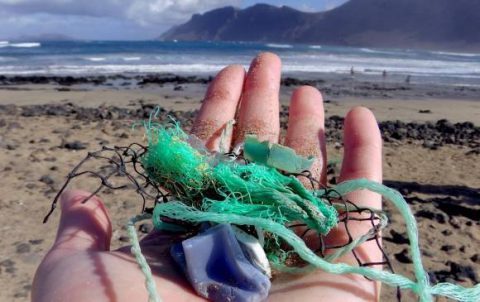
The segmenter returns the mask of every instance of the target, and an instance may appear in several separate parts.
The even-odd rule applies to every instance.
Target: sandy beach
[[[42,224],[43,217],[48,211],[50,203],[72,168],[90,151],[99,150],[101,146],[126,145],[132,142],[144,142],[142,129],[132,130],[132,123],[146,118],[153,106],[162,106],[161,120],[170,115],[189,128],[202,99],[210,78],[162,76],[146,76],[90,78],[0,77],[0,169],[3,181],[0,187],[0,246],[0,301],[28,301],[34,271],[53,242],[60,213],[55,212],[48,224]],[[321,80],[284,78],[281,95],[281,123],[286,126],[289,98],[294,88],[304,84],[313,84],[321,90],[325,101],[329,159],[340,160],[342,155],[341,130],[342,118],[351,107],[361,104],[371,109],[379,121],[385,142],[384,153],[384,183],[399,190],[406,198],[418,219],[424,264],[433,282],[450,281],[466,286],[480,282],[480,130],[480,92],[479,88],[429,85],[412,85],[384,82],[367,82],[344,77],[333,77]],[[127,218],[140,212],[142,203],[132,190],[104,191],[101,195],[108,208],[113,225],[112,249],[126,244],[125,225]],[[412,269],[404,225],[399,214],[390,205],[386,205],[391,224],[384,233],[384,245],[396,271],[411,277]],[[95,178],[85,177],[75,181],[72,187],[93,190],[97,182]],[[394,301],[394,290],[384,285],[381,301]],[[329,170],[329,180],[334,183],[339,171],[339,165],[332,165]],[[410,301],[409,294],[405,292],[405,301]]]

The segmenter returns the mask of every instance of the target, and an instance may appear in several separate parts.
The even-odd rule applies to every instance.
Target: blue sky
[[[234,0],[83,0],[0,0],[0,39],[12,38],[24,35],[31,36],[42,34],[62,34],[81,39],[102,40],[138,40],[155,38],[173,25],[182,23],[187,21],[193,13],[201,13],[216,8],[231,5],[244,8],[259,3],[267,3],[278,6],[287,5],[305,11],[321,11],[333,8],[348,0],[295,0],[276,1]]]

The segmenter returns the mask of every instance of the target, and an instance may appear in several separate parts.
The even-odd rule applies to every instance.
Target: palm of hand
[[[84,204],[80,203],[88,193],[77,191],[69,191],[62,196],[62,215],[56,242],[39,267],[35,277],[32,294],[32,301],[147,301],[147,294],[144,284],[144,277],[127,247],[110,252],[111,224],[102,202],[96,197]],[[234,135],[226,143],[232,145],[242,140],[246,133],[255,133],[262,140],[279,141],[279,105],[280,59],[273,54],[265,53],[254,59],[247,75],[241,66],[229,66],[220,72],[210,86],[192,132],[205,142],[209,149],[219,149],[219,134],[226,122],[235,118],[238,122]],[[273,281],[269,299],[273,301],[371,301],[378,298],[379,284],[354,275],[333,275],[320,271],[303,276],[281,276]],[[298,89],[292,95],[289,117],[289,124],[285,144],[295,149],[298,153],[318,157],[311,172],[324,183],[326,156],[324,130],[324,115],[321,95],[315,88],[305,86]],[[381,182],[381,140],[374,116],[365,108],[356,108],[349,112],[345,120],[344,135],[345,152],[340,180],[364,177]],[[194,293],[190,286],[168,256],[168,248],[174,239],[165,234],[153,233],[141,241],[142,251],[146,256],[152,269],[162,301],[190,301],[203,300]],[[356,192],[348,197],[359,204],[381,208],[380,197],[370,192]],[[381,253],[371,241],[355,249],[364,260],[381,261]],[[345,236],[345,231],[339,228],[331,233],[329,240],[339,240]],[[357,223],[354,227],[354,233],[364,233],[369,227],[368,223]],[[347,256],[339,261],[355,264],[353,257]]]

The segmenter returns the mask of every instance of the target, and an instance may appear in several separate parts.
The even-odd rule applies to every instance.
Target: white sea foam
[[[431,51],[431,53],[441,55],[455,56],[468,57],[473,57],[480,56],[480,53],[463,53],[453,52],[435,51]]]
[[[367,48],[360,48],[360,51],[367,53],[384,54],[397,54],[400,53],[395,51],[389,50],[383,50]]]
[[[145,64],[136,65],[116,64],[104,64],[102,65],[51,65],[46,68],[40,67],[42,68],[34,67],[28,68],[17,66],[0,66],[0,74],[16,74],[20,75],[35,74],[56,74],[60,75],[81,74],[107,74],[130,73],[171,73],[194,74],[211,74],[220,71],[224,66],[221,64]]]
[[[141,60],[141,57],[123,57],[122,59],[125,61],[137,61]]]
[[[293,48],[293,45],[287,44],[281,44],[270,43],[266,44],[267,47],[274,48],[281,48],[285,49],[289,48]]]
[[[309,48],[314,49],[320,49],[323,47],[320,45],[310,45]]]
[[[360,56],[329,55],[312,59],[308,59],[301,55],[294,57],[286,56],[282,69],[286,74],[305,73],[329,73],[348,74],[352,65],[357,72],[369,75],[380,75],[385,70],[392,75],[406,75],[432,77],[451,77],[471,79],[480,79],[480,63],[433,60],[405,60],[398,58],[371,58],[367,60]],[[201,63],[193,63],[175,64],[171,63],[161,64],[110,64],[100,63],[106,59],[99,57],[89,59],[89,61],[97,62],[101,64],[80,64],[36,65],[14,65],[13,61],[8,65],[0,66],[0,74],[105,74],[128,73],[164,73],[162,72],[189,74],[212,74],[217,72],[227,64],[231,64],[229,60],[218,60]],[[247,61],[238,63],[249,65]],[[4,61],[5,56],[0,61]]]
[[[383,50],[367,48],[360,48],[359,50],[365,53],[376,54],[381,54],[398,55],[404,55],[406,54],[402,51],[388,50]]]
[[[360,48],[361,51],[368,53],[378,53],[378,51],[368,48]]]
[[[41,43],[37,42],[23,42],[21,43],[8,43],[7,46],[11,47],[24,48],[28,48],[41,47]]]
[[[94,62],[99,62],[104,61],[107,59],[103,57],[89,57],[84,59],[86,59],[86,60]]]

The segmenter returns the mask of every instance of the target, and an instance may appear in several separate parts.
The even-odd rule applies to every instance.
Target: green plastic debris
[[[271,167],[290,173],[300,173],[304,171],[309,170],[314,161],[314,157],[305,158],[297,154],[293,149],[277,144],[271,144],[267,141],[260,142],[255,136],[247,135],[244,144],[244,155],[246,159],[253,162]]]
[[[336,226],[338,214],[334,207],[317,197],[310,191],[305,189],[301,183],[293,176],[285,175],[279,172],[276,168],[254,162],[246,165],[238,162],[220,158],[193,147],[189,143],[189,136],[176,124],[165,127],[157,124],[147,123],[148,150],[141,160],[148,176],[154,182],[163,187],[178,199],[188,205],[192,205],[204,211],[231,213],[248,213],[249,216],[267,218],[280,223],[286,223],[292,221],[304,222],[307,226],[323,234],[328,233],[330,229]],[[250,137],[247,146],[266,146],[263,142],[256,145],[257,139]],[[292,149],[293,154],[292,158],[304,160],[294,154]],[[257,156],[263,156],[260,151]],[[162,225],[157,220],[156,225]],[[254,150],[261,150],[255,147]]]
[[[148,147],[148,151],[143,157],[141,161],[144,168],[149,176],[167,190],[175,193],[180,197],[190,201],[200,194],[210,186],[210,182],[212,175],[212,171],[210,166],[207,162],[209,158],[199,150],[192,147],[188,141],[189,136],[176,124],[165,127],[155,124],[149,124],[147,129]]]
[[[261,230],[263,247],[271,265],[278,270],[291,273],[307,273],[318,268],[333,274],[344,274],[355,273],[389,285],[411,290],[422,302],[433,301],[433,296],[443,296],[461,301],[480,301],[480,285],[468,288],[449,283],[430,284],[422,263],[416,222],[408,205],[398,192],[380,184],[364,179],[349,180],[329,189],[313,191],[306,189],[297,178],[280,172],[299,173],[310,168],[313,159],[300,157],[290,148],[258,141],[255,136],[247,136],[244,143],[244,155],[251,163],[245,164],[215,155],[189,143],[190,137],[176,124],[167,127],[149,121],[145,126],[148,140],[148,149],[142,159],[142,163],[150,180],[164,187],[174,198],[170,201],[156,205],[152,216],[155,228],[179,232],[183,228],[175,224],[175,220],[195,224],[206,221],[216,223],[229,223]],[[352,192],[364,189],[380,194],[398,209],[406,224],[415,275],[413,280],[399,274],[364,266],[355,266],[335,262],[338,258],[370,238],[373,233],[381,230],[387,223],[386,213],[375,209],[380,222],[379,226],[322,258],[306,246],[305,242],[286,225],[293,222],[302,223],[319,234],[327,235],[339,222],[338,212],[353,210],[353,204],[331,203],[327,200],[340,197]],[[133,251],[147,279],[147,288],[151,297],[157,295],[150,285],[153,279],[139,249]],[[286,260],[294,252],[309,265],[301,267],[288,266]],[[134,248],[138,246],[138,238],[131,236]]]

